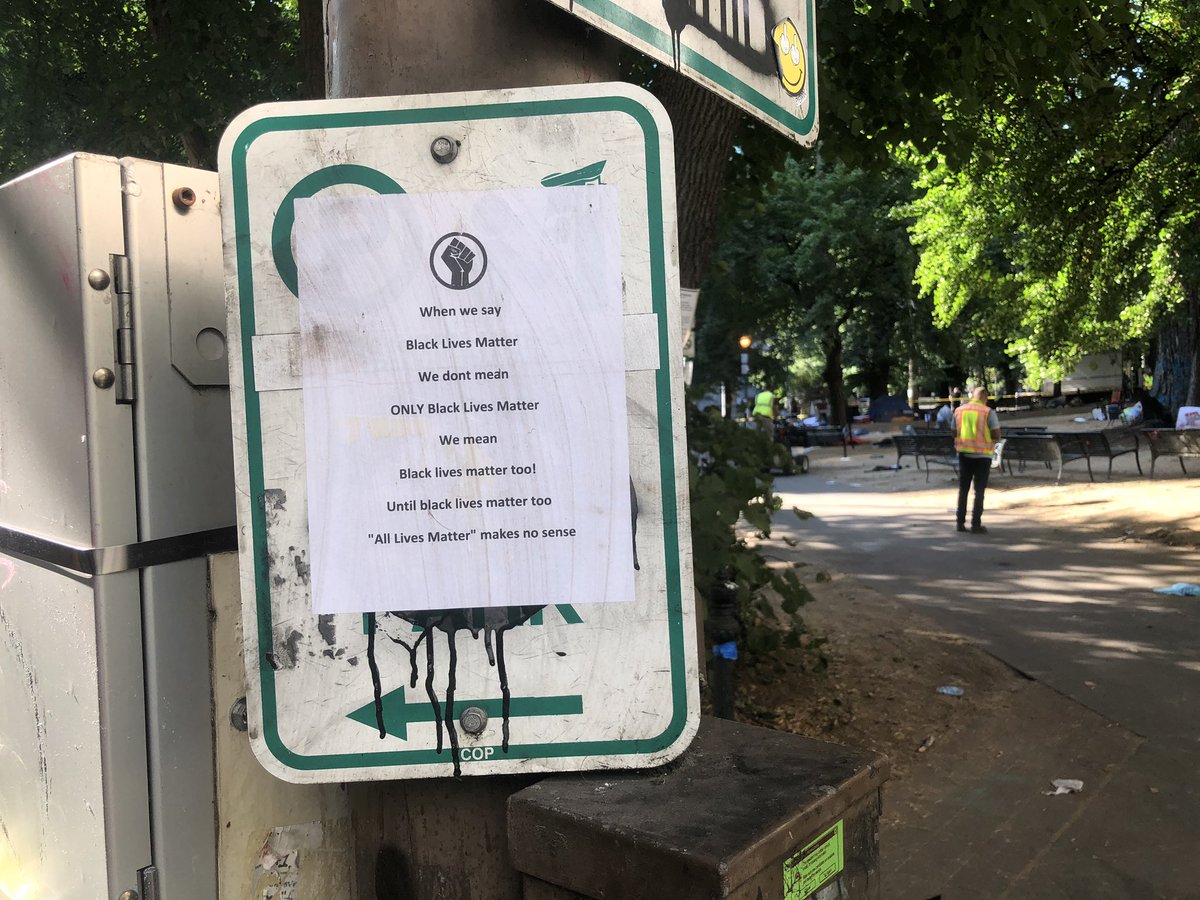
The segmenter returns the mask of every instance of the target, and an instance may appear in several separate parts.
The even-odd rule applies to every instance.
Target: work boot
[[[987,528],[981,524],[975,524],[971,526],[970,532],[974,534],[987,534],[988,532]]]

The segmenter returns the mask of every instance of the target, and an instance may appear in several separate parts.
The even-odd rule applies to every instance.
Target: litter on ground
[[[1176,583],[1168,587],[1153,589],[1157,593],[1178,596],[1200,596],[1200,585],[1189,583]]]
[[[1043,794],[1051,796],[1081,792],[1083,789],[1083,781],[1075,779],[1055,779],[1051,782],[1055,789],[1052,791],[1044,791]]]

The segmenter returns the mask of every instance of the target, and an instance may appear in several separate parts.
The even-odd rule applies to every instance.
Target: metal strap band
[[[76,547],[6,527],[0,525],[0,551],[16,554],[37,562],[66,569],[89,576],[97,576],[150,567],[237,549],[237,528],[232,526],[118,546],[97,548]]]

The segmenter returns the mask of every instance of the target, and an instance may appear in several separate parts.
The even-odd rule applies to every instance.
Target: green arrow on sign
[[[407,724],[436,721],[433,705],[427,700],[414,703],[405,702],[405,688],[402,686],[382,696],[384,725],[388,735],[407,740]],[[582,695],[561,695],[544,697],[511,697],[509,703],[509,718],[519,717],[580,715],[583,711]],[[503,699],[463,700],[455,698],[455,709],[460,711],[471,706],[482,708],[490,718],[503,716]],[[374,729],[378,728],[375,704],[371,702],[349,713],[346,717]]]

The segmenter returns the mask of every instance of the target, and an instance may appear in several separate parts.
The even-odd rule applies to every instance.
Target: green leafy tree
[[[823,381],[829,386],[831,410],[841,425],[846,404],[845,367],[853,365],[860,370],[866,389],[885,393],[894,377],[894,361],[919,351],[929,311],[920,309],[912,281],[915,259],[903,220],[896,213],[911,200],[912,172],[901,165],[882,173],[849,168],[842,163],[822,164],[815,160],[807,164],[789,161],[760,199],[751,199],[734,213],[723,232],[714,269],[701,301],[703,339],[734,323],[773,345],[776,357],[787,361],[802,351],[816,349],[824,361]],[[698,341],[698,366],[708,361],[712,345]],[[719,338],[723,347],[736,338],[728,334]]]
[[[886,167],[893,147],[911,143],[924,153],[940,150],[956,161],[968,159],[975,151],[975,132],[980,112],[1035,100],[1045,85],[1071,80],[1097,84],[1107,78],[1107,68],[1101,56],[1113,37],[1135,19],[1140,4],[1129,0],[859,0],[820,0],[817,5],[818,45],[821,56],[821,126],[824,145],[851,165],[872,161]]]
[[[189,0],[138,0],[129,3],[100,0],[12,0],[0,6],[0,176],[11,175],[72,149],[215,167],[216,145],[226,124],[239,111],[257,102],[296,97],[301,76],[297,50],[299,27],[295,3],[282,0]]]
[[[941,165],[926,177],[923,196],[915,205],[914,238],[922,250],[918,276],[922,289],[933,298],[939,322],[966,321],[973,330],[1009,337],[1010,347],[1034,369],[1059,374],[1085,354],[1159,334],[1161,387],[1171,407],[1196,398],[1200,236],[1200,131],[1200,7],[1177,0],[1151,0],[1087,25],[1092,40],[1087,71],[1040,82],[1025,96],[1011,96],[971,119],[976,141],[967,161],[956,167]]]

